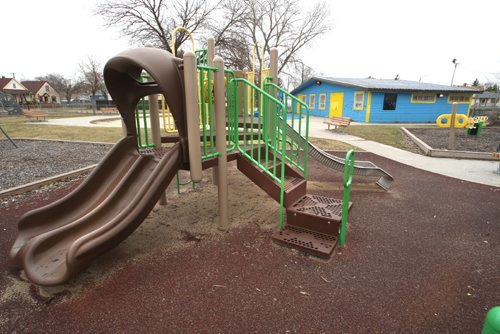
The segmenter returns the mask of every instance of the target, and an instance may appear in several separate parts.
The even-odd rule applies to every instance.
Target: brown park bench
[[[46,121],[46,119],[47,115],[44,113],[40,111],[23,111],[23,115],[30,120],[34,118],[38,121]]]
[[[118,112],[118,109],[115,107],[102,107],[104,108],[100,108],[100,111],[104,113],[113,112]]]
[[[327,124],[328,124],[328,130],[330,130],[330,125],[334,125],[336,129],[337,128],[340,127],[344,128],[348,126],[349,126],[350,122],[351,122],[352,118],[337,116],[333,116],[326,120],[322,123]]]

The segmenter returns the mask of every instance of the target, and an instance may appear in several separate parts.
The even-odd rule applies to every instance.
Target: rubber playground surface
[[[0,332],[164,332],[321,333],[475,333],[480,331],[487,310],[500,303],[500,237],[499,218],[500,188],[467,182],[416,169],[363,151],[355,155],[358,160],[370,160],[393,175],[396,183],[385,193],[372,184],[374,180],[355,176],[351,196],[354,205],[350,214],[346,249],[338,249],[330,262],[324,262],[289,249],[273,245],[270,236],[277,227],[278,207],[266,194],[237,171],[234,162],[230,163],[229,182],[231,220],[234,226],[226,233],[216,230],[216,191],[207,178],[196,191],[185,187],[180,197],[170,186],[167,206],[153,212],[145,223],[122,244],[96,261],[85,271],[62,287],[40,288],[22,280],[22,275],[9,264],[8,253],[17,232],[16,222],[24,212],[61,197],[76,186],[74,182],[50,192],[40,194],[0,210],[0,309]],[[308,188],[310,193],[340,198],[341,175],[310,160]]]

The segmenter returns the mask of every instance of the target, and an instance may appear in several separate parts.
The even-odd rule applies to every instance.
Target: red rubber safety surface
[[[500,188],[466,182],[415,169],[368,153],[356,153],[356,159],[370,160],[394,176],[395,183],[389,192],[378,191],[375,186],[356,187],[375,181],[355,176],[351,196],[353,207],[350,214],[346,248],[338,249],[330,262],[323,262],[272,244],[272,231],[262,230],[254,225],[233,229],[220,239],[197,241],[194,246],[175,251],[169,255],[153,253],[113,271],[97,287],[88,287],[71,298],[34,298],[28,301],[5,295],[7,285],[18,279],[19,274],[8,261],[8,252],[16,234],[16,222],[23,213],[42,204],[51,202],[74,188],[75,184],[45,194],[36,201],[19,203],[0,210],[0,293],[1,299],[0,332],[110,332],[301,333],[479,333],[488,309],[500,303]],[[341,192],[330,190],[340,183],[341,175],[310,161],[309,193],[341,198]]]

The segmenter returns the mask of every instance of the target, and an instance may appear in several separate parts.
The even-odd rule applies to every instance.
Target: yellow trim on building
[[[364,108],[365,91],[356,91],[354,92],[353,105],[353,110],[363,110]],[[361,105],[360,107],[356,107],[356,95],[358,94],[362,94]]]
[[[306,103],[306,95],[304,94],[299,94],[298,93],[297,98],[300,100],[305,103]],[[297,113],[301,114],[301,104],[297,103]]]
[[[372,92],[370,91],[368,91],[367,104],[366,109],[366,113],[365,122],[368,123],[369,123],[370,119],[371,105],[372,96]]]
[[[467,117],[471,116],[470,115],[471,108],[473,95],[471,95],[469,101],[467,112]]]

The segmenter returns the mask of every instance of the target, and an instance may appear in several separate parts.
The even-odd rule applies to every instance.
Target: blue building
[[[337,116],[350,117],[356,122],[377,123],[418,122],[435,122],[437,117],[442,114],[451,113],[453,101],[458,103],[457,112],[468,116],[473,94],[482,92],[474,87],[458,87],[401,80],[374,79],[370,78],[364,79],[313,77],[290,92],[309,105],[310,115],[325,117]]]

